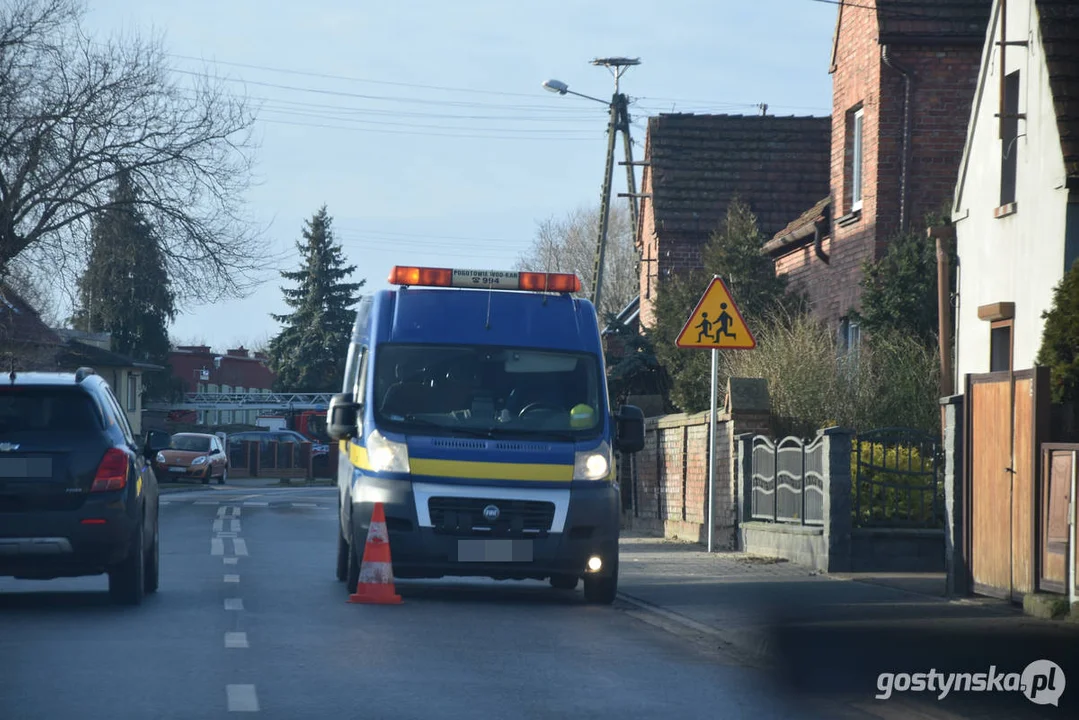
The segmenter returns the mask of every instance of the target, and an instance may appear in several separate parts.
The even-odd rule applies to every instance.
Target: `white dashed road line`
[[[222,517],[226,515],[228,511],[228,506],[222,506],[218,508],[217,515],[218,517]],[[216,502],[212,504],[217,504]]]
[[[232,712],[258,712],[259,706],[255,686],[248,684],[231,684],[226,686],[228,710]]]
[[[242,598],[229,598],[224,600],[224,609],[227,611],[240,611],[244,610]]]
[[[232,649],[248,648],[249,646],[246,632],[226,632],[224,635],[224,644],[225,648]]]
[[[239,533],[241,530],[240,520],[234,518],[230,520],[230,531],[232,532]]]
[[[220,504],[220,501],[195,501],[193,505],[200,505],[207,506],[211,505],[216,506]],[[220,515],[220,510],[219,513]]]
[[[237,556],[247,556],[248,552],[245,539],[240,538],[235,538],[233,542],[234,544],[234,554]]]
[[[318,503],[298,502],[291,503],[292,507],[296,507],[313,508],[318,507]]]
[[[237,557],[224,557],[223,560],[224,564],[229,565],[235,565],[239,562]]]
[[[218,533],[223,532],[223,519],[219,517],[219,518],[215,519],[213,523],[213,532]]]
[[[232,532],[218,532],[216,537],[225,538],[235,538],[238,533]]]
[[[245,501],[242,506],[249,507],[268,507],[270,502],[259,501]]]
[[[239,583],[240,577],[238,574],[224,574],[224,582],[229,583]]]
[[[219,556],[223,555],[224,551],[224,541],[220,538],[211,538],[211,555],[215,556]]]

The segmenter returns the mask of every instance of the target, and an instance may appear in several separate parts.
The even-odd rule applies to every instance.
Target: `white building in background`
[[[959,259],[958,308],[955,332],[957,393],[962,391],[966,374],[1032,368],[1040,346],[1044,322],[1041,316],[1052,304],[1053,289],[1079,255],[1079,4],[1073,0],[1006,0],[1006,29],[1001,27],[1001,0],[994,0],[965,149],[958,178],[953,214]]]

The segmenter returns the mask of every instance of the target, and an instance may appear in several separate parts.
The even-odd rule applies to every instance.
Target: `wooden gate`
[[[1038,530],[1040,471],[1040,443],[1046,436],[1049,408],[1047,367],[1030,370],[967,376],[966,399],[966,473],[964,499],[965,554],[971,587],[975,593],[1021,601],[1023,594],[1036,591],[1040,564]]]
[[[1039,539],[1041,546],[1039,583],[1042,590],[1063,594],[1068,592],[1069,571],[1068,567],[1071,532],[1069,518],[1073,477],[1077,470],[1076,464],[1079,444],[1047,444],[1042,445],[1042,484],[1040,501],[1041,505]]]

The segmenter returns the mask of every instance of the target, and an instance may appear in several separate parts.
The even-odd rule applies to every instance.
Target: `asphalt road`
[[[33,582],[0,578],[0,717],[16,720],[222,718],[245,712],[268,718],[683,718],[814,718],[805,707],[791,707],[766,684],[761,673],[692,640],[643,621],[628,608],[585,606],[581,592],[552,591],[546,584],[476,580],[399,581],[402,606],[348,605],[344,584],[335,581],[335,490],[319,488],[254,490],[228,487],[168,495],[161,511],[161,590],[137,608],[113,607],[107,598],[105,577]]]

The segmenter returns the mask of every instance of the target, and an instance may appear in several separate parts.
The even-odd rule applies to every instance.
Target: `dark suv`
[[[0,379],[0,575],[24,579],[47,579],[108,574],[110,596],[119,603],[136,604],[158,588],[158,486],[148,460],[169,444],[167,433],[150,432],[144,444],[138,443],[116,397],[103,379],[84,367],[75,373],[13,373]]]

